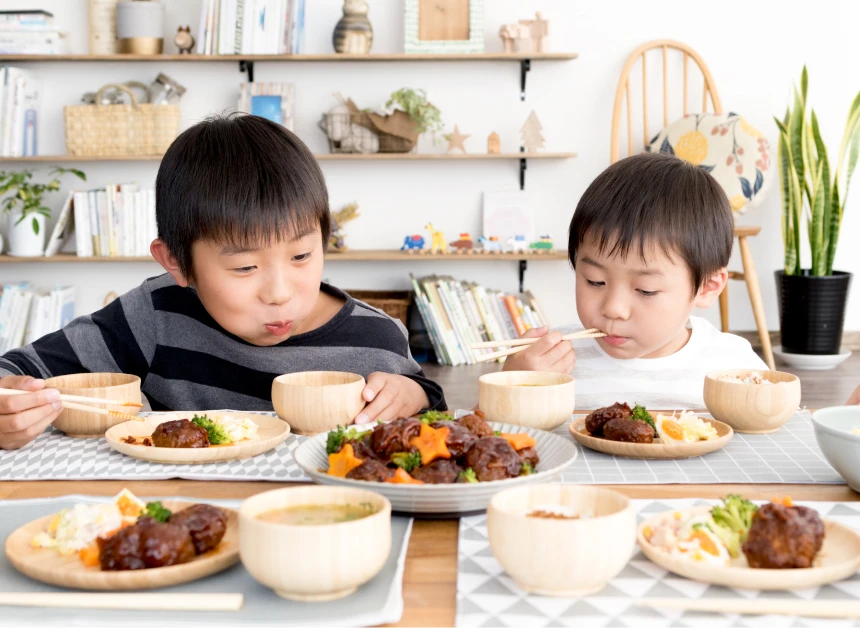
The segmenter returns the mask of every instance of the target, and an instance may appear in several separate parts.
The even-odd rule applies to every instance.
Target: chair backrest
[[[651,55],[652,58],[662,51],[662,91],[663,111],[662,128],[670,124],[670,96],[676,99],[682,98],[683,106],[683,115],[690,113],[688,91],[693,86],[702,85],[702,105],[701,112],[707,112],[709,95],[712,104],[711,113],[722,113],[722,108],[715,84],[708,68],[699,54],[685,44],[671,40],[657,40],[642,45],[629,56],[623,68],[617,87],[613,112],[611,138],[611,162],[614,163],[621,158],[623,111],[626,101],[626,114],[627,156],[634,154],[634,134],[638,131],[634,127],[633,106],[631,102],[631,76],[634,70],[641,68],[642,101],[642,130],[643,145],[639,150],[647,146],[653,134],[649,133],[648,109],[649,96],[656,90],[649,89],[646,59],[650,51],[658,51]],[[683,85],[675,85],[676,89],[670,89],[670,52],[683,54]],[[688,67],[691,58],[702,75],[697,72],[693,78],[689,78]],[[679,60],[679,55],[674,56],[672,69],[675,70],[674,63]],[[653,71],[652,77],[660,73]],[[677,87],[682,90],[679,95]]]

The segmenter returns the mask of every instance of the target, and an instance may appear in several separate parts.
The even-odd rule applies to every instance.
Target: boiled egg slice
[[[659,414],[655,417],[655,425],[657,430],[657,434],[663,443],[677,443],[687,441],[684,428],[675,418]]]

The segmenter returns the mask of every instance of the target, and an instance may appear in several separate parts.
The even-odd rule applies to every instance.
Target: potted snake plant
[[[852,274],[833,268],[850,181],[860,156],[860,92],[851,104],[846,125],[835,161],[830,160],[814,109],[807,118],[808,73],[804,66],[799,89],[795,88],[793,105],[781,120],[775,118],[779,131],[778,153],[782,203],[782,230],[785,249],[785,269],[776,271],[782,347],[785,353],[816,355],[834,355],[840,352],[845,311]],[[805,231],[811,254],[811,265],[805,269],[801,262],[801,241]]]

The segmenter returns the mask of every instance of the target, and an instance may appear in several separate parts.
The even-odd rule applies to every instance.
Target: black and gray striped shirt
[[[48,335],[27,346],[8,352],[0,358],[0,376],[15,374],[44,378],[82,372],[121,372],[140,376],[143,390],[154,411],[227,409],[272,411],[271,388],[274,377],[286,373],[324,370],[354,372],[366,377],[376,371],[404,375],[420,384],[429,398],[429,409],[446,409],[442,388],[426,377],[409,353],[407,332],[402,323],[324,283],[320,289],[347,302],[336,315],[320,328],[291,337],[276,346],[262,347],[253,345],[224,330],[207,312],[193,289],[179,287],[168,273],[149,280],[92,315],[77,318],[60,331]]]

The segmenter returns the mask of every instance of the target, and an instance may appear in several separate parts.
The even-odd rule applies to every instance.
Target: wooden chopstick
[[[65,394],[61,394],[59,398],[63,401],[89,403],[99,405],[107,405],[133,407],[142,408],[142,403],[130,401],[126,402],[121,402],[104,398]],[[0,395],[9,395],[26,394],[39,391],[26,391],[14,389],[6,389],[0,388]]]
[[[635,601],[635,605],[645,607],[704,612],[735,614],[772,614],[827,618],[860,618],[860,600],[743,599],[733,598],[692,599],[682,598],[644,598]]]
[[[243,594],[237,593],[110,593],[46,592],[32,593],[16,592],[14,593],[0,593],[0,606],[25,606],[131,610],[206,611],[239,611],[243,605]]]
[[[512,339],[497,341],[489,341],[470,344],[471,349],[499,348],[506,347],[512,347],[532,344],[541,338],[521,338],[517,339]],[[562,340],[573,340],[581,338],[587,338],[594,337],[593,334],[607,335],[596,328],[583,330],[564,335]]]
[[[514,348],[494,352],[482,355],[476,358],[476,362],[484,362],[494,360],[499,358],[516,354],[527,349],[530,345],[540,339],[536,338],[534,339],[520,339],[532,341],[527,344],[513,347]],[[580,332],[576,334],[569,334],[562,337],[562,340],[571,340],[587,338],[599,338],[608,335],[603,332],[598,331],[590,333]]]
[[[63,408],[78,410],[106,416],[112,416],[122,418],[129,420],[144,421],[144,418],[134,415],[127,414],[113,410],[80,404],[72,402],[63,401]]]

